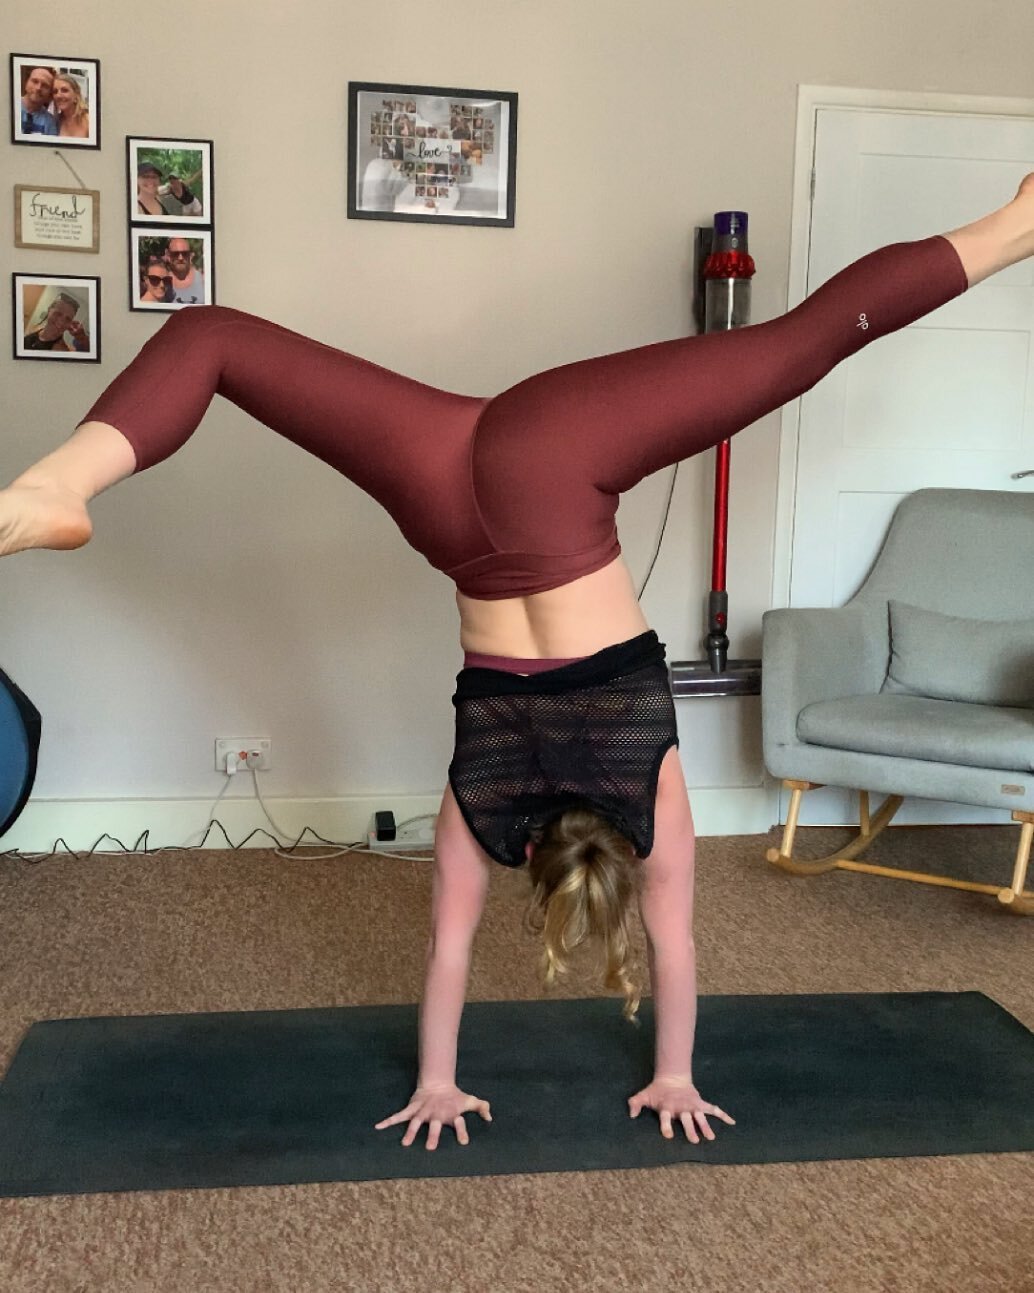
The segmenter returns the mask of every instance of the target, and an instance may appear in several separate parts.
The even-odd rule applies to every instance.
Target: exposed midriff
[[[482,600],[456,593],[461,623],[461,645],[467,652],[527,659],[584,657],[646,631],[649,627],[637,599],[631,576],[620,556],[601,569],[544,592],[504,599]]]

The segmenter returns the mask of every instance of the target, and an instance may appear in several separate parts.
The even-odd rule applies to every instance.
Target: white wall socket
[[[227,765],[227,754],[237,754],[239,769],[247,769],[246,756],[250,751],[260,751],[260,757],[253,766],[258,770],[269,770],[271,766],[271,738],[217,738],[215,742],[215,770],[225,772]]]

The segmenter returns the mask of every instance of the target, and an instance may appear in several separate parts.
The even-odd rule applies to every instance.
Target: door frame
[[[811,227],[811,195],[818,113],[820,109],[839,108],[857,110],[1007,116],[1034,118],[1034,99],[979,96],[799,84],[798,92],[787,305],[788,311],[805,298]],[[802,403],[800,397],[784,407],[781,414],[773,556],[773,569],[770,605],[774,608],[789,607],[796,505],[799,434]]]
[[[842,109],[926,113],[959,113],[1034,118],[1034,99],[871,89],[854,87],[799,84],[794,159],[787,311],[805,298],[811,231],[811,192],[814,167],[818,112],[822,109]],[[783,407],[781,414],[770,605],[774,608],[789,607],[797,494],[797,474],[802,401],[799,397]],[[773,802],[773,820],[784,823],[789,800],[779,782],[765,774]]]

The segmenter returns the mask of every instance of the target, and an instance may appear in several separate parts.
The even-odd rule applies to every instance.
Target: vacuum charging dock
[[[672,692],[674,698],[701,697],[719,697],[745,695],[759,695],[761,691],[761,660],[728,660],[722,671],[714,672],[707,660],[696,661],[672,662],[669,668]]]

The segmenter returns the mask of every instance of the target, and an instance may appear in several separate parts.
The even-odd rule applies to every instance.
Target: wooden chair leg
[[[901,796],[888,796],[876,813],[870,816],[868,791],[859,791],[859,833],[843,848],[830,855],[806,862],[792,858],[792,848],[797,825],[801,794],[806,789],[819,788],[818,784],[786,780],[783,784],[792,790],[791,800],[781,849],[768,849],[765,857],[768,861],[791,874],[804,876],[822,874],[839,867],[860,868],[864,865],[853,862],[890,823],[903,801]]]
[[[999,901],[1010,912],[1020,915],[1034,915],[1034,893],[1025,887],[1034,841],[1034,811],[1014,811],[1012,817],[1021,827],[1011,887],[959,880],[948,877],[887,867],[855,860],[890,823],[903,802],[903,797],[889,794],[874,814],[870,815],[868,791],[859,791],[859,833],[843,848],[825,857],[805,862],[792,857],[802,795],[805,790],[819,788],[819,783],[784,779],[784,786],[792,791],[781,847],[767,849],[766,860],[788,873],[803,876],[822,874],[836,868],[997,896]]]
[[[801,799],[804,791],[821,787],[820,783],[813,783],[806,781],[784,779],[783,785],[792,792],[780,848],[771,848],[766,851],[766,860],[791,874],[805,875],[820,874],[833,868],[823,862],[819,864],[797,862],[792,857],[792,851],[797,828]]]
[[[860,827],[859,834],[843,848],[830,856],[838,865],[852,862],[859,854],[864,852],[878,835],[890,824],[903,802],[903,796],[888,795],[874,815],[870,819],[867,792],[861,791],[860,796]]]
[[[1018,845],[1011,888],[1000,890],[998,894],[999,901],[1010,911],[1022,915],[1034,915],[1034,898],[1024,892],[1024,889],[1034,835],[1034,812],[1014,811],[1012,815],[1013,820],[1020,823],[1020,839]]]

